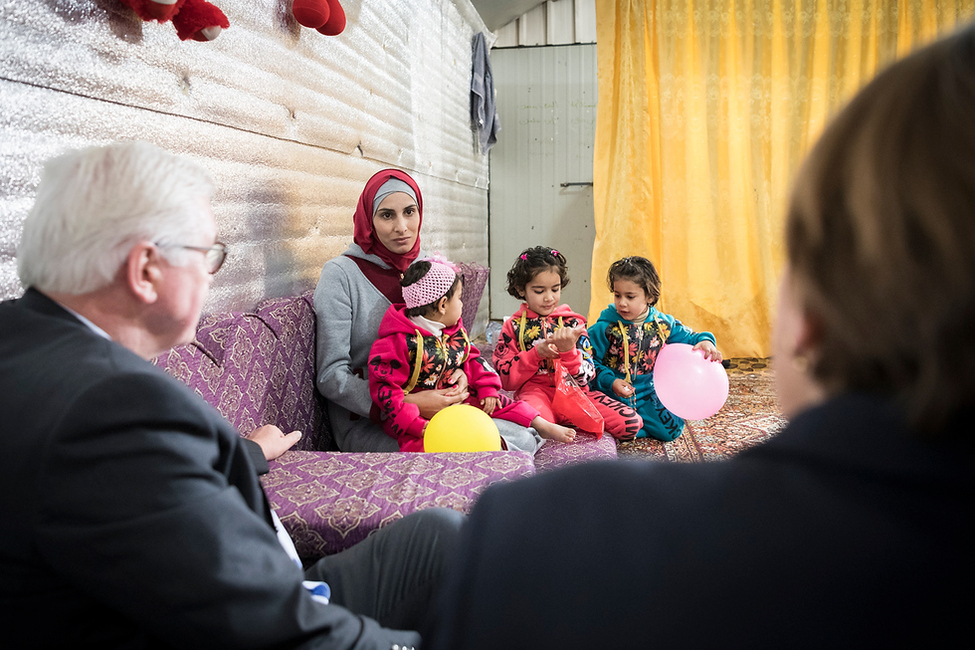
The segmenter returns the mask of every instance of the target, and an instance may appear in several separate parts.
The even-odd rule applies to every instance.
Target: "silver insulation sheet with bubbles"
[[[201,162],[219,185],[213,204],[221,238],[232,252],[214,283],[205,311],[249,308],[264,297],[293,294],[313,287],[324,261],[342,252],[351,241],[353,209],[366,178],[383,167],[404,168],[417,178],[425,197],[424,246],[459,261],[487,262],[487,158],[476,151],[469,118],[471,37],[484,27],[468,0],[343,1],[349,23],[341,35],[330,37],[300,26],[290,14],[290,0],[221,0],[218,4],[232,24],[213,42],[179,41],[172,23],[143,22],[118,0],[0,0],[0,300],[22,293],[16,270],[16,245],[45,160],[65,150],[128,139],[143,139]]]

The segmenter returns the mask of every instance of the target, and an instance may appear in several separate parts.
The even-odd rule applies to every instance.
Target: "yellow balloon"
[[[429,452],[450,452],[495,451],[501,450],[501,440],[498,429],[492,418],[479,408],[465,404],[455,404],[440,411],[431,418],[424,433],[424,451]]]

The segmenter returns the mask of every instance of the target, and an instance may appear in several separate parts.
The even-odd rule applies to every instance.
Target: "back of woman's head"
[[[507,273],[507,292],[514,298],[523,299],[525,288],[537,274],[546,271],[553,271],[560,277],[562,289],[570,283],[565,257],[558,250],[545,246],[537,246],[523,250]]]
[[[969,28],[892,65],[865,88],[835,119],[812,151],[798,177],[787,220],[788,257],[801,303],[822,329],[821,348],[811,371],[827,391],[862,390],[898,398],[917,427],[930,430],[941,426],[958,408],[975,404],[975,265],[975,30]]]
[[[639,286],[645,291],[649,305],[654,306],[659,300],[661,289],[661,282],[655,266],[646,258],[639,256],[629,256],[616,261],[611,265],[607,274],[607,280],[610,291],[615,291],[614,285],[617,280],[628,280]]]
[[[133,244],[145,240],[161,244],[192,244],[200,231],[203,211],[213,192],[213,183],[206,171],[197,164],[144,142],[134,141],[74,151],[50,160],[45,166],[34,204],[25,222],[17,253],[19,274],[22,284],[44,291],[78,294],[90,292],[111,283]],[[161,247],[159,251],[175,264],[181,263],[187,252],[177,247]]]

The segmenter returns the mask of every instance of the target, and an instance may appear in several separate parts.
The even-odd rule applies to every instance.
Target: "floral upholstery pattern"
[[[264,300],[252,312],[224,312],[202,318],[194,340],[154,359],[155,363],[196,391],[244,434],[263,424],[275,424],[285,431],[300,430],[304,433],[297,446],[270,464],[270,472],[262,478],[268,497],[303,557],[309,559],[347,548],[379,528],[420,509],[446,506],[466,513],[490,483],[513,480],[561,465],[597,458],[616,458],[615,442],[608,435],[597,441],[593,436],[581,435],[574,444],[549,442],[534,456],[520,452],[438,453],[335,453],[325,415],[325,403],[314,384],[315,322],[311,291],[297,296]],[[465,309],[476,310],[487,276],[485,267],[483,274],[467,269],[473,279],[464,288]],[[467,303],[467,291],[474,291],[478,297]]]
[[[524,452],[426,453],[325,453],[290,451],[271,463],[271,471],[262,480],[273,507],[290,533],[301,556],[310,558],[338,552],[360,541],[372,532],[417,510],[434,507],[446,507],[467,513],[480,493],[490,484],[532,475],[535,470],[531,455]]]
[[[456,265],[464,279],[461,294],[462,306],[462,321],[468,330],[472,325],[476,316],[478,308],[490,274],[490,270],[482,265],[474,263],[463,263]]]
[[[176,348],[156,359],[156,363],[187,384],[212,405],[241,432],[246,433],[264,424],[272,423],[287,431],[300,430],[304,433],[298,444],[299,449],[327,449],[330,443],[325,422],[323,401],[315,388],[314,375],[314,315],[310,292],[298,297],[268,300],[257,307],[254,313],[218,313],[202,318],[194,342]]]
[[[575,441],[566,443],[550,440],[537,452],[534,458],[536,472],[544,472],[562,466],[596,460],[613,460],[618,459],[616,441],[612,436],[604,435],[598,440],[595,435],[583,432],[578,432]]]
[[[303,431],[302,439],[296,444],[295,449],[310,450],[337,450],[329,434],[325,412],[325,401],[316,388],[315,373],[315,317],[313,303],[313,292],[307,292],[296,298],[281,298],[265,300],[254,311],[276,334],[280,343],[276,350],[272,365],[277,373],[270,380],[274,387],[269,397],[277,400],[281,407],[282,420],[286,425],[278,424],[285,432],[298,429]]]

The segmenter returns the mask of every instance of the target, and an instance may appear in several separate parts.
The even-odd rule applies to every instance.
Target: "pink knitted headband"
[[[456,271],[447,263],[426,257],[426,261],[430,262],[431,267],[427,273],[415,283],[402,288],[402,292],[406,307],[410,309],[430,304],[438,300],[444,296],[453,284],[456,277]]]

